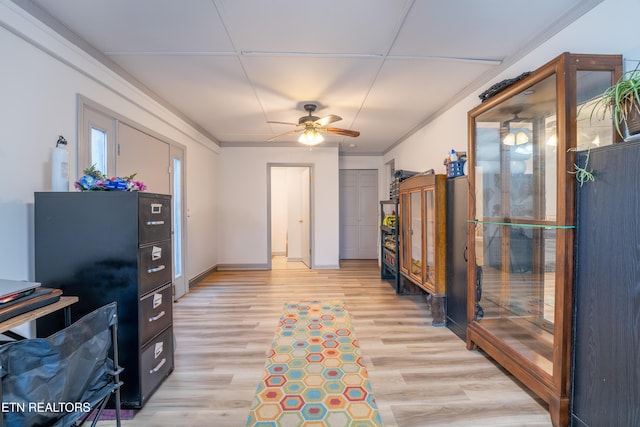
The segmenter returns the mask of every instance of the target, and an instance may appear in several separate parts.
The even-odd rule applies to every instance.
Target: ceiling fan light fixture
[[[524,131],[520,131],[516,133],[511,132],[506,135],[503,139],[503,144],[510,146],[526,144],[529,140],[528,135]]]
[[[525,144],[528,142],[529,142],[529,138],[527,134],[523,131],[521,131],[516,134],[516,138],[515,141],[516,145],[520,145]]]
[[[508,133],[503,139],[503,144],[509,146],[514,146],[515,144],[515,135],[512,133]]]
[[[298,142],[310,146],[316,145],[322,143],[324,140],[323,136],[314,128],[308,128],[299,136]]]
[[[308,146],[313,146],[321,143],[325,140],[320,131],[341,136],[358,137],[361,133],[353,130],[327,126],[330,124],[343,119],[338,115],[330,114],[320,118],[312,115],[317,108],[316,104],[309,103],[304,105],[304,108],[309,114],[299,118],[297,123],[274,121],[267,121],[267,123],[273,123],[291,125],[298,127],[298,129],[277,135],[267,140],[270,142],[282,136],[302,132],[297,141]]]

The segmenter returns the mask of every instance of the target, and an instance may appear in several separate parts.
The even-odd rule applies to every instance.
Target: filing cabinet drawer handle
[[[156,367],[150,370],[149,373],[152,374],[158,372],[166,362],[166,358],[163,358]]]
[[[148,319],[149,322],[153,322],[156,321],[161,318],[165,315],[165,311],[163,310],[157,315]]]
[[[161,271],[165,269],[165,265],[160,265],[158,266],[153,268],[147,269],[147,273],[153,273]]]
[[[146,225],[151,225],[149,226],[156,225],[164,225],[165,223],[165,221],[161,220],[157,221],[148,221],[147,220]]]

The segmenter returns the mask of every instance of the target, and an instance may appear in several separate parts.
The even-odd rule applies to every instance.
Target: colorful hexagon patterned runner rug
[[[318,427],[322,426],[347,427],[383,426],[381,420],[356,338],[353,331],[349,314],[343,301],[304,301],[296,303],[286,303],[273,343],[268,352],[263,377],[258,386],[252,407],[246,425],[254,427]]]

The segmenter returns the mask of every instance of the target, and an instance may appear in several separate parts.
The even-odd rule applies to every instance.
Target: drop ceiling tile
[[[261,110],[255,108],[255,95],[245,78],[238,60],[235,56],[174,56],[170,55],[140,56],[125,55],[112,58],[129,70],[132,75],[144,82],[148,87],[162,98],[171,102],[176,108],[206,129],[213,135],[224,134],[237,134],[239,130],[248,133],[269,131]]]
[[[392,50],[390,55],[425,55],[472,58],[480,58],[502,60],[524,45],[562,16],[566,12],[581,2],[576,0],[543,0],[535,1],[493,0],[458,2],[452,7],[453,3],[439,0],[423,0],[415,2],[409,14]]]
[[[66,26],[98,50],[106,52],[233,52],[233,47],[225,32],[224,27],[211,0],[190,0],[186,1],[164,0],[81,0],[33,0],[39,7],[53,15]]]
[[[301,107],[305,101],[319,102],[319,108],[316,115],[336,114],[342,117],[341,126],[349,126],[367,94],[381,63],[381,59],[367,59],[312,57],[243,57],[243,63],[262,105],[268,113],[268,120],[291,121],[307,113]]]
[[[294,0],[249,0],[245,1],[231,0],[216,0],[218,7],[236,47],[240,51],[299,52],[362,54],[385,54],[388,49],[410,3],[406,0],[327,0],[320,2],[314,2]]]
[[[375,85],[372,89],[355,124],[364,127],[376,122],[392,122],[397,131],[396,140],[439,110],[462,89],[494,66],[482,63],[452,61],[442,60],[397,60],[387,59],[379,75]]]

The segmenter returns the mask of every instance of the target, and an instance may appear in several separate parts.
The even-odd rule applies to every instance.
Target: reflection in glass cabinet
[[[472,219],[469,230],[470,265],[468,294],[474,296],[468,306],[469,323],[467,341],[470,348],[481,347],[548,403],[553,424],[560,427],[568,424],[570,347],[572,305],[574,210],[573,148],[609,144],[613,142],[612,124],[586,120],[580,106],[588,104],[593,96],[604,91],[619,76],[621,60],[618,56],[578,55],[564,54],[469,112],[470,172]]]

